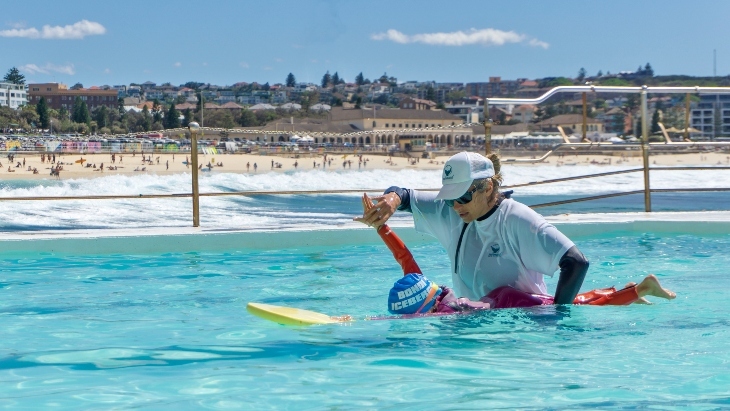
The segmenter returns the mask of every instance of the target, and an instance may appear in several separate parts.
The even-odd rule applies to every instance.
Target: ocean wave
[[[4,203],[3,217],[0,221],[0,231],[48,230],[90,228],[135,228],[189,226],[191,219],[191,200],[187,198],[164,199],[9,201]],[[324,226],[348,224],[360,209],[358,193],[345,194],[206,197],[201,198],[201,224],[207,227],[257,229],[304,225]],[[199,182],[201,193],[251,191],[358,190],[372,190],[376,192],[393,185],[414,188],[438,188],[440,184],[440,170],[353,170],[327,171],[315,170],[250,174],[216,173],[201,175]],[[95,195],[143,195],[185,193],[191,192],[191,174],[163,175],[145,174],[141,175],[113,175],[90,179],[46,180],[8,180],[0,183],[0,197],[90,196]],[[597,178],[515,188],[516,196],[582,196],[643,189],[643,173],[636,172]],[[511,185],[627,169],[628,167],[587,165],[560,167],[544,165],[522,166],[506,165],[503,170],[505,185]],[[651,171],[651,188],[716,188],[728,186],[730,170],[702,171]],[[398,216],[395,221],[409,221],[408,216]]]

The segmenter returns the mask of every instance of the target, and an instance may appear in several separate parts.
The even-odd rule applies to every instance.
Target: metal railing
[[[538,159],[526,160],[502,159],[505,163],[522,161],[539,162],[563,148],[598,147],[642,147],[643,168],[638,168],[554,179],[503,186],[503,188],[513,188],[638,172],[644,172],[644,190],[638,190],[606,194],[532,205],[531,207],[537,208],[644,193],[645,211],[651,212],[651,193],[718,191],[730,191],[730,188],[703,188],[651,189],[649,185],[649,169],[657,171],[708,170],[730,170],[730,167],[649,167],[648,157],[650,147],[730,146],[730,142],[676,142],[648,143],[647,93],[689,93],[730,94],[730,88],[708,87],[618,87],[590,86],[555,87],[544,95],[534,99],[489,98],[485,100],[485,113],[488,113],[488,104],[537,104],[545,101],[556,93],[564,92],[641,93],[642,138],[640,143],[623,143],[619,145],[608,142],[561,143]],[[116,195],[66,196],[40,197],[0,197],[0,201],[73,200],[178,198],[193,198],[193,227],[199,227],[199,197],[236,196],[292,195],[342,194],[383,191],[379,189],[276,191],[249,191],[206,193],[200,193],[198,187],[197,135],[202,129],[195,123],[191,123],[189,130],[191,138],[192,193]],[[491,148],[491,123],[488,119],[483,124],[485,128],[485,149],[489,155]],[[427,188],[420,191],[437,191],[438,189]],[[451,126],[443,128],[457,128]]]
[[[484,100],[485,126],[485,149],[488,155],[491,150],[491,121],[487,119],[490,104],[495,105],[539,104],[544,102],[554,95],[561,93],[575,93],[579,92],[583,94],[583,139],[586,140],[586,118],[587,114],[586,101],[586,93],[603,93],[640,94],[641,101],[640,106],[642,136],[640,146],[642,151],[644,179],[644,200],[646,212],[651,212],[651,193],[649,173],[649,128],[647,96],[649,93],[662,94],[687,94],[688,98],[690,94],[730,94],[730,87],[650,87],[645,85],[640,87],[636,86],[598,86],[589,85],[585,86],[565,86],[555,87],[539,97],[531,99],[505,98],[488,98]],[[672,142],[666,141],[662,146],[685,146],[699,143],[691,142]],[[563,143],[559,147],[569,147],[584,146],[590,143]],[[685,137],[689,130],[689,104],[685,117]],[[714,143],[714,145],[730,145],[726,143]]]

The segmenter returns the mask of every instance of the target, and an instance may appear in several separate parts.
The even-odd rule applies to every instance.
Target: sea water
[[[0,203],[0,232],[125,228],[184,227],[192,224],[191,198],[142,199],[117,200],[9,201]],[[204,197],[200,198],[200,219],[202,227],[228,229],[321,228],[346,225],[362,211],[359,194],[325,195],[275,195],[251,196]],[[392,185],[420,189],[441,187],[440,170],[348,170],[330,171],[312,170],[281,173],[267,172],[244,174],[205,172],[200,179],[201,193],[252,191],[335,190],[352,189],[377,194]],[[146,174],[133,176],[113,175],[93,179],[47,180],[0,180],[0,197],[22,197],[112,195],[141,195],[191,193],[191,175],[187,174],[161,176]],[[513,197],[526,204],[533,205],[588,196],[644,189],[642,172],[515,188]],[[633,167],[584,165],[559,167],[546,165],[518,166],[506,164],[503,170],[505,186],[544,180],[629,169]],[[685,193],[656,193],[652,195],[652,211],[727,210],[730,203],[730,191]],[[729,188],[730,170],[651,171],[651,187],[668,189],[687,188]],[[644,199],[642,194],[537,209],[544,215],[593,212],[644,212]],[[391,221],[400,224],[410,224],[410,216],[398,212]]]
[[[363,321],[366,316],[386,314],[387,290],[401,274],[389,252],[372,231],[373,242],[330,247],[248,250],[234,244],[213,252],[180,251],[160,254],[139,253],[111,254],[0,251],[0,382],[0,407],[11,409],[134,409],[157,410],[204,409],[308,410],[331,409],[423,410],[428,409],[722,409],[730,407],[730,338],[727,302],[730,235],[707,236],[635,232],[572,238],[592,262],[583,290],[637,281],[654,272],[666,287],[678,292],[675,301],[652,299],[653,305],[492,310],[474,315],[387,321]],[[334,315],[351,314],[355,323],[288,328],[248,314],[244,308],[251,301],[303,308]],[[447,256],[435,241],[410,245],[423,271],[436,283],[451,284]],[[548,289],[555,290],[555,278],[548,280]]]

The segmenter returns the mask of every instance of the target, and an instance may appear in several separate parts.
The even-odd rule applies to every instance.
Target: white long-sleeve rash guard
[[[434,236],[447,251],[451,262],[453,284],[457,295],[476,300],[498,287],[508,285],[525,292],[537,294],[548,294],[543,276],[552,276],[559,268],[559,261],[575,244],[537,213],[525,205],[510,199],[504,199],[488,217],[474,221],[464,227],[464,222],[453,209],[440,200],[435,200],[436,194],[403,188],[408,192],[409,202],[403,209],[412,211],[416,230]]]

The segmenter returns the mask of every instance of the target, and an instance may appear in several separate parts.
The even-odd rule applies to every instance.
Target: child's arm
[[[401,265],[404,275],[411,274],[422,274],[421,271],[410,252],[403,242],[387,225],[384,224],[380,226],[375,226],[376,229],[381,238],[389,248],[397,262]],[[363,215],[373,208],[373,204],[367,194],[363,194],[362,200],[363,210]],[[354,220],[370,225],[370,224],[364,222],[362,218],[355,218]]]
[[[389,248],[397,262],[401,265],[404,275],[411,274],[423,274],[411,253],[400,238],[389,228],[387,224],[383,224],[377,231],[381,238]]]

